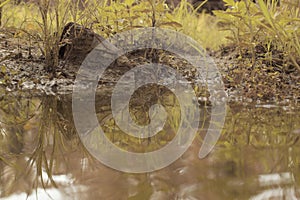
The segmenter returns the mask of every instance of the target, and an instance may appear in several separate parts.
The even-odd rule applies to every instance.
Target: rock
[[[81,64],[82,62],[88,54],[89,53],[99,44],[103,41],[104,41],[104,38],[94,32],[90,29],[78,24],[71,22],[69,22],[69,23],[65,25],[61,35],[60,41],[59,58],[63,60],[67,60],[69,62],[73,64]]]

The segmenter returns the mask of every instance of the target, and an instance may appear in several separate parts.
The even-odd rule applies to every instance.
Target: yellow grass
[[[168,20],[180,23],[182,27],[180,29],[176,23],[174,27],[170,26],[165,28],[175,29],[183,33],[188,35],[200,43],[203,47],[215,50],[219,48],[221,45],[226,43],[225,37],[228,33],[220,32],[217,23],[217,19],[213,16],[206,14],[200,14],[193,10],[191,6],[186,2],[183,1],[179,7],[173,11],[162,10],[162,7],[157,3],[157,16],[160,17],[162,12],[164,14],[168,13],[166,17],[163,18],[164,22]],[[9,28],[15,28],[28,31],[30,34],[37,35],[42,35],[41,16],[37,6],[30,4],[26,4],[14,5],[10,3],[5,5],[2,20],[2,27]],[[113,14],[113,11],[118,9],[120,14],[121,7],[125,12],[127,8],[123,5],[119,6],[115,2],[113,6],[99,7],[96,9],[89,7],[86,8],[87,11],[76,12],[74,17],[69,11],[63,10],[59,10],[60,14],[68,12],[68,13],[65,17],[64,21],[71,21],[78,20],[79,23],[83,23],[87,26],[95,27],[95,31],[98,32],[97,27],[116,27],[115,24],[107,24],[107,22],[114,23],[119,17],[119,21],[122,21],[122,16]],[[103,20],[103,10],[109,10],[110,8],[112,12],[106,15],[107,19]],[[146,15],[140,14],[135,10],[131,11],[144,20]],[[19,31],[19,36],[27,35],[25,32]],[[56,27],[55,21],[51,21],[51,27]],[[119,31],[126,30],[127,28],[122,29],[118,26]],[[149,27],[150,23],[142,25]],[[97,21],[96,27],[93,21]],[[51,30],[52,33],[58,30]],[[139,21],[141,20],[135,19],[133,21]],[[117,30],[111,30],[112,33]],[[150,20],[150,15],[147,16]],[[102,36],[107,37],[107,34]],[[129,16],[123,16],[125,18]]]

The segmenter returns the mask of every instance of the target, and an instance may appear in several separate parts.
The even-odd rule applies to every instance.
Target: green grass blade
[[[12,0],[7,0],[5,1],[0,4],[0,9],[2,7],[11,1]]]
[[[263,14],[268,23],[273,27],[271,28],[275,28],[274,25],[273,20],[267,7],[266,2],[265,4],[264,0],[258,0],[258,3]]]

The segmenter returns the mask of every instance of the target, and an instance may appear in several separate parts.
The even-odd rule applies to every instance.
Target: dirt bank
[[[247,51],[242,52],[234,46],[227,46],[216,52],[209,53],[214,59],[222,75],[226,90],[231,100],[262,101],[280,102],[281,101],[292,101],[296,102],[300,101],[300,74],[298,70],[290,66],[284,70],[278,65],[282,64],[280,59],[270,61],[257,57],[255,64],[252,64],[252,55]],[[47,94],[66,93],[72,92],[72,88],[79,65],[74,65],[62,60],[60,62],[58,66],[53,73],[48,73],[44,67],[44,59],[40,52],[37,44],[31,43],[14,38],[9,34],[1,34],[0,53],[1,57],[0,64],[0,87],[4,90],[8,91],[25,90],[35,90],[47,93]],[[183,73],[187,74],[191,68],[185,66],[184,61],[178,58],[169,63],[166,59],[164,64],[182,66],[178,69]],[[140,62],[147,62],[147,59],[140,53],[135,55],[131,55],[131,59],[138,60]],[[117,70],[109,75],[108,79],[115,80],[116,76],[120,76],[120,71]],[[280,58],[282,52],[278,52],[277,58]],[[257,56],[260,50],[257,46]]]

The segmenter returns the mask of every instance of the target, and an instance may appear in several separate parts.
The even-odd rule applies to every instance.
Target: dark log
[[[207,12],[212,14],[212,11],[215,10],[225,10],[226,8],[224,2],[221,0],[209,0],[201,6],[198,10],[198,12],[203,12],[201,11]],[[166,3],[171,7],[169,8],[173,9],[179,5],[181,1],[182,0],[166,0]],[[192,4],[194,8],[196,8],[204,2],[204,0],[187,0],[188,2],[188,3]]]
[[[212,10],[226,10],[227,8],[224,3],[223,0],[209,0],[201,6],[198,10],[198,12],[209,12],[207,13],[213,14]],[[169,8],[173,9],[179,5],[181,1],[182,0],[166,0],[166,3],[171,7]],[[202,4],[206,0],[187,0],[188,2],[188,3],[192,4],[194,8],[196,8]],[[280,0],[276,0],[276,2],[275,2],[277,6],[280,6]],[[271,0],[265,0],[266,3],[269,2],[273,1]],[[255,0],[251,0],[255,3],[258,2]],[[241,1],[239,0],[234,0],[237,1]]]
[[[99,44],[104,40],[104,38],[94,32],[90,29],[78,24],[71,22],[70,22],[66,25],[65,25],[61,35],[60,41],[59,58],[65,60],[66,60],[72,63],[80,64],[84,60],[88,53],[89,53]]]

